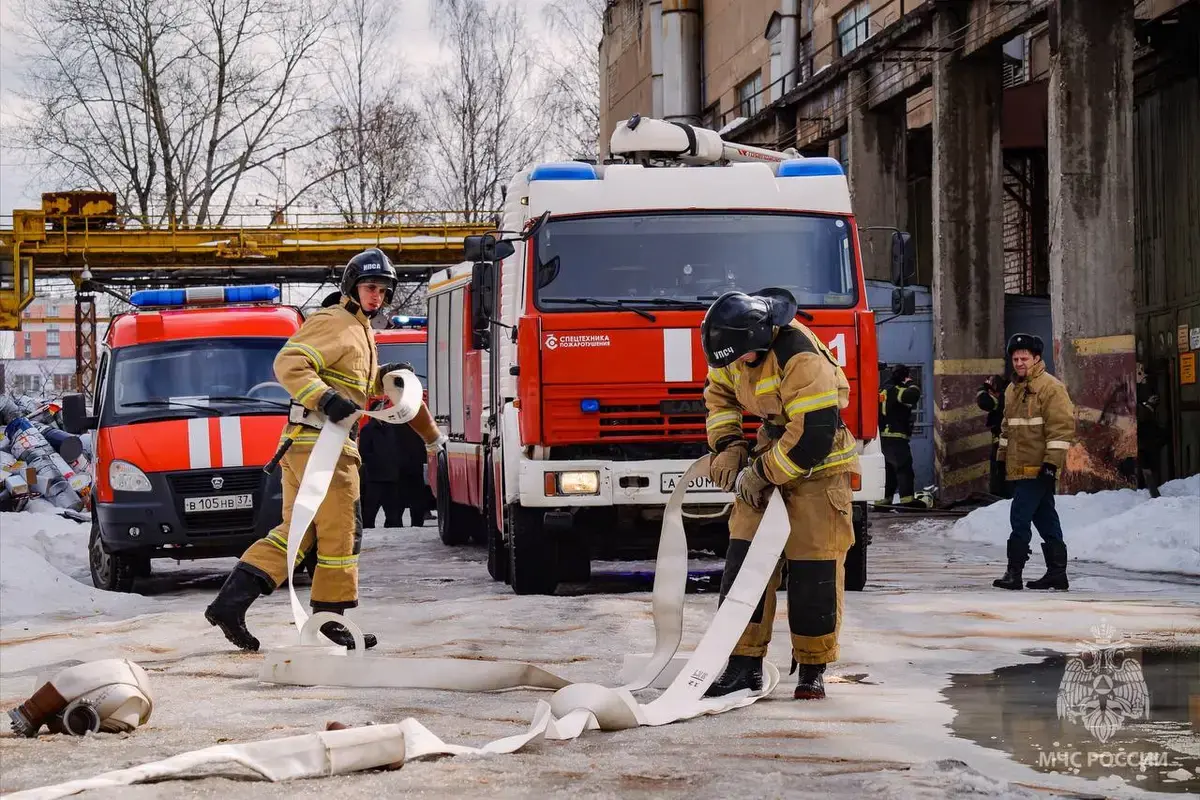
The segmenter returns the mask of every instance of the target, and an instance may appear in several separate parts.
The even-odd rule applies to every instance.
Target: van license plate
[[[714,484],[710,477],[702,476],[693,480],[688,489],[691,492],[722,492],[721,488]],[[684,473],[665,473],[660,476],[661,493],[669,493],[673,492],[679,481],[684,477]]]
[[[238,495],[230,495],[184,498],[184,513],[196,513],[246,509],[252,508],[252,494],[240,494]]]

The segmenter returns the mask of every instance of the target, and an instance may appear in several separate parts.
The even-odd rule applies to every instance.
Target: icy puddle
[[[954,674],[943,694],[957,714],[950,726],[953,734],[988,748],[1007,752],[1013,760],[1045,773],[1061,773],[1093,780],[1116,778],[1144,790],[1179,793],[1200,791],[1200,648],[1105,648],[1090,644],[1076,653],[1051,655],[1039,663],[1011,666],[984,675]]]

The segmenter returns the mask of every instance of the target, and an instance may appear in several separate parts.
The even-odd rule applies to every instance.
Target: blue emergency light
[[[537,165],[531,172],[529,182],[544,181],[570,181],[597,180],[598,176],[593,165],[580,162],[552,162]]]
[[[581,411],[585,413],[594,413],[599,411],[600,403],[598,399],[582,399],[580,403]]]
[[[259,303],[272,302],[280,298],[280,289],[272,285],[257,285],[253,286],[211,287],[195,287],[183,289],[138,290],[129,297],[130,304],[138,308],[163,307],[179,307],[197,305],[212,305],[242,303]]]
[[[790,159],[780,163],[777,173],[777,178],[804,177],[844,176],[844,171],[840,162],[836,159],[828,157],[810,157],[806,158]]]
[[[427,327],[427,317],[418,317],[403,315],[396,315],[390,318],[390,324],[392,328],[398,328],[411,327],[416,328],[423,327]]]

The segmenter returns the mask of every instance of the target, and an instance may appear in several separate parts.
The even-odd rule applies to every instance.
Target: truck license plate
[[[185,498],[184,503],[184,513],[196,513],[222,511],[252,508],[252,494],[239,494],[235,495],[212,496]]]
[[[720,492],[722,491],[708,476],[703,476],[694,479],[688,489],[691,492]],[[684,473],[665,473],[660,476],[661,490],[662,493],[669,493],[673,492],[679,481],[684,477]]]

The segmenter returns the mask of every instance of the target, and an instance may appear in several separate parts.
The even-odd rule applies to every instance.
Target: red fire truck
[[[94,416],[88,416],[82,394],[67,395],[63,402],[63,420],[72,432],[94,431],[94,483],[89,560],[93,584],[102,589],[131,592],[136,578],[149,575],[151,558],[192,559],[235,556],[280,521],[282,501],[279,474],[265,475],[262,467],[273,459],[286,420],[289,395],[273,376],[273,358],[303,320],[300,310],[277,304],[279,289],[273,285],[137,291],[129,299],[135,310],[112,319],[103,345],[94,390]]]
[[[707,372],[697,330],[707,306],[724,291],[785,287],[796,296],[810,326],[835,354],[852,386],[852,399],[842,416],[860,442],[862,477],[854,484],[856,543],[847,560],[847,588],[858,591],[866,581],[867,503],[883,497],[884,469],[877,433],[878,372],[874,317],[869,309],[847,181],[838,161],[724,143],[713,131],[636,117],[617,126],[610,150],[623,164],[545,163],[519,173],[508,188],[500,233],[467,240],[467,263],[435,274],[429,290],[429,388],[431,409],[450,441],[435,463],[441,539],[448,545],[485,537],[491,577],[509,582],[517,593],[552,593],[560,582],[588,581],[591,559],[635,542],[641,529],[655,533],[665,502],[689,464],[707,451],[702,393]],[[691,544],[723,553],[732,498],[704,478],[688,488],[685,509]],[[912,253],[907,234],[893,234],[893,267],[911,273]],[[911,313],[912,291],[900,288],[892,301],[898,313]]]

